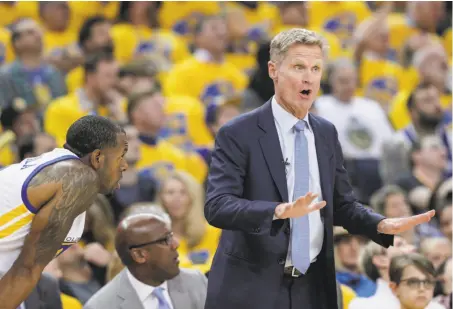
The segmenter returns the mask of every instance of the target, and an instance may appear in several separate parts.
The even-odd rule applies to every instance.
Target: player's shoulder
[[[68,182],[74,185],[82,185],[86,186],[98,184],[98,177],[95,171],[89,166],[85,164],[77,158],[72,160],[63,160],[47,166],[42,169],[37,175],[43,182],[49,181],[50,182]]]

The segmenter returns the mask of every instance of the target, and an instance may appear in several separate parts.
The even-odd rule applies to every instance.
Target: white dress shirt
[[[400,309],[400,303],[397,297],[393,293],[388,283],[382,279],[378,279],[376,292],[373,296],[366,298],[359,297],[352,300],[349,305],[349,309],[387,309]],[[431,301],[425,309],[445,309],[443,306],[432,301]]]
[[[159,304],[158,300],[152,293],[156,287],[150,286],[142,282],[137,279],[131,274],[129,270],[126,271],[127,276],[132,286],[136,292],[142,304],[145,309],[159,309]],[[174,308],[169,295],[168,290],[167,283],[166,281],[159,286],[164,289],[163,293],[166,300],[169,305],[170,309]]]
[[[293,129],[294,125],[300,120],[286,111],[276,102],[275,97],[272,97],[272,110],[278,134],[284,160],[290,164],[286,168],[286,172],[287,188],[289,196],[289,202],[293,202],[294,184],[295,180],[294,161],[295,133]],[[308,124],[308,129],[303,130],[308,142],[309,167],[309,188],[310,192],[318,194],[318,198],[313,202],[322,201],[322,196],[320,179],[314,135],[307,114],[304,119]],[[322,248],[324,234],[324,230],[319,210],[309,213],[310,229],[310,258],[311,262],[315,261]],[[290,239],[287,258],[285,266],[292,266],[291,255],[291,239]]]

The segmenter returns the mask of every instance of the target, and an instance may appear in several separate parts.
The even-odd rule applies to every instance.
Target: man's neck
[[[424,136],[435,134],[437,128],[433,127],[427,128],[428,127],[423,127],[419,124],[415,123],[413,123],[414,128],[417,133],[417,134],[419,137],[420,138]]]
[[[138,280],[143,283],[150,286],[156,287],[161,285],[164,281],[156,280],[152,278],[149,275],[146,271],[142,271],[141,272],[140,267],[135,268],[129,267],[128,269],[133,276]]]
[[[413,170],[413,174],[415,178],[422,183],[422,184],[431,189],[434,189],[441,179],[442,175],[442,171],[432,168],[430,168],[422,166],[415,166]]]
[[[98,94],[92,87],[86,86],[85,85],[84,90],[85,94],[89,101],[93,103],[94,105],[93,107],[95,108],[101,105],[102,101],[100,96]]]
[[[184,222],[183,220],[173,220],[172,218],[172,230],[174,233],[176,235],[184,238],[185,235]]]
[[[40,54],[35,55],[31,54],[27,55],[23,55],[25,56],[20,57],[20,61],[25,68],[28,69],[34,69],[39,68],[42,64],[43,63],[42,58]]]

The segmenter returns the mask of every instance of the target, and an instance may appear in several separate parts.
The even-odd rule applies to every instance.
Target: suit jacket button
[[[260,228],[258,228],[260,227],[256,228],[253,230],[255,233],[259,233],[260,232]]]
[[[285,264],[285,259],[281,258],[278,259],[278,264],[282,265]]]

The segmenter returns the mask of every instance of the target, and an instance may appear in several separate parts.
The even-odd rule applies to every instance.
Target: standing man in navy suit
[[[335,127],[326,120],[308,113],[319,90],[323,67],[325,46],[322,40],[316,33],[303,29],[293,29],[279,33],[272,41],[270,49],[269,74],[274,83],[275,96],[260,108],[238,117],[221,128],[217,136],[209,174],[205,215],[210,224],[224,230],[210,271],[205,309],[337,309],[335,273],[333,251],[333,226],[342,226],[353,234],[362,234],[385,247],[392,245],[394,235],[410,229],[423,222],[428,222],[433,215],[434,211],[408,218],[387,219],[371,211],[356,201],[344,169],[342,152]]]

